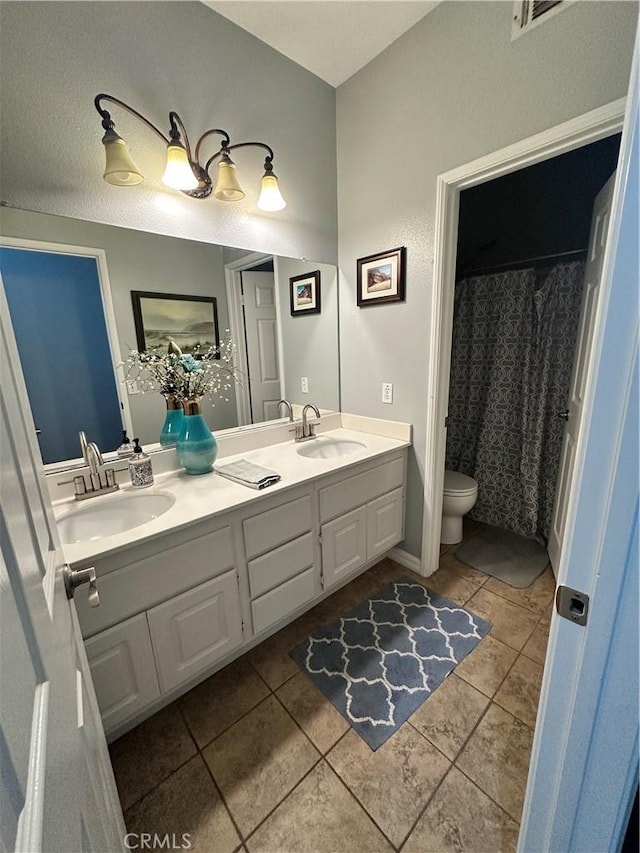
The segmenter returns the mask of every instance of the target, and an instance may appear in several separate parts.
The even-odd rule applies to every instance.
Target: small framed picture
[[[157,353],[166,353],[170,340],[178,345],[184,354],[206,351],[209,347],[218,348],[220,344],[216,298],[140,291],[131,291],[132,303],[138,350]],[[220,358],[219,350],[214,357]]]
[[[320,313],[321,307],[320,270],[293,277],[289,279],[290,289],[290,294],[291,316],[300,316],[304,314]]]
[[[357,303],[359,307],[387,302],[405,300],[405,269],[406,247],[400,247],[395,249],[358,259],[357,264]]]

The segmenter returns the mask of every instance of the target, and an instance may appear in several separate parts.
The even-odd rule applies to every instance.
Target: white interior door
[[[63,560],[10,319],[4,290],[0,278],[0,535],[2,558],[0,565],[1,616],[0,719],[0,849],[24,851],[123,851],[125,830],[94,692],[73,603],[67,600],[62,574]]]
[[[281,397],[281,385],[274,274],[270,272],[260,272],[242,271],[242,278],[245,330],[252,416],[253,423],[279,418],[277,404]]]
[[[599,298],[605,248],[611,215],[611,208],[615,178],[615,172],[603,187],[594,202],[585,273],[580,322],[578,332],[572,377],[566,411],[558,415],[567,417],[560,460],[553,515],[548,545],[548,553],[556,575],[558,568],[563,539],[566,525],[568,501],[574,473],[576,445],[583,418],[583,409],[586,381],[593,341],[597,306]]]

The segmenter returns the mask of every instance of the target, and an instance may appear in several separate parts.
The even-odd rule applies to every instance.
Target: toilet
[[[471,510],[475,504],[477,497],[478,485],[476,480],[471,477],[456,471],[445,470],[444,481],[443,508],[440,544],[456,544],[462,541],[463,535],[463,516]]]

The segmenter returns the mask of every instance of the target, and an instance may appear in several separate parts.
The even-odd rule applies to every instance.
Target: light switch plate
[[[393,383],[382,383],[382,402],[390,405],[393,401]]]
[[[308,377],[301,377],[301,387],[302,393],[307,393],[309,392],[308,381]]]

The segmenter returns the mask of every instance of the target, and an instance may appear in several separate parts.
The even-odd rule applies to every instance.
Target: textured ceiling
[[[294,61],[334,86],[338,86],[366,64],[435,7],[439,3],[420,0],[293,0],[203,0],[205,4]]]

